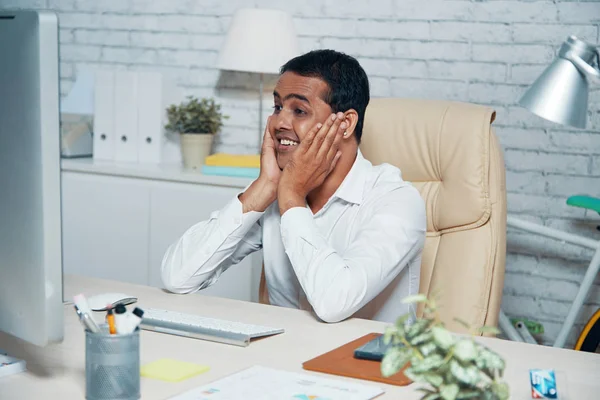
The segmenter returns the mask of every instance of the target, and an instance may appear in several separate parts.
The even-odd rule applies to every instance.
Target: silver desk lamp
[[[600,54],[595,47],[571,35],[562,45],[556,58],[535,81],[520,100],[519,104],[533,113],[552,122],[577,128],[585,128],[587,119],[589,86],[590,81],[600,81]],[[554,344],[554,347],[563,347],[594,281],[600,269],[600,242],[587,238],[508,216],[507,225],[515,228],[595,250],[594,255],[574,300]],[[533,338],[522,324],[515,329],[501,310],[499,320],[500,327],[511,340],[525,341],[535,343]]]

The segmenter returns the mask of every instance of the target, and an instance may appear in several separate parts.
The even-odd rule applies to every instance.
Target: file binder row
[[[102,70],[95,73],[93,159],[98,160],[109,160],[122,162],[143,163],[160,163],[163,140],[163,118],[166,114],[163,102],[163,80],[161,74],[154,72],[142,72]]]

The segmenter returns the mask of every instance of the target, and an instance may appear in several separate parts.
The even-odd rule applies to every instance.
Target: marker
[[[114,315],[111,306],[107,306],[107,313],[106,320],[108,324],[109,328],[109,333],[112,334],[116,334],[115,316]]]
[[[144,312],[143,310],[137,307],[132,311],[130,317],[133,323],[130,332],[133,332],[139,325],[141,323]]]
[[[119,303],[115,308],[115,316],[114,316],[116,327],[116,332],[119,334],[124,334],[128,333],[129,323],[126,312],[126,308],[123,304]]]

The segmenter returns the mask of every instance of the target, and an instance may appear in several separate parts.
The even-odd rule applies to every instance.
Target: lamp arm
[[[589,64],[577,55],[570,51],[565,54],[565,58],[573,63],[580,72],[585,75],[591,80],[596,82],[600,82],[600,71]],[[600,60],[600,56],[597,50],[596,53],[597,60]]]

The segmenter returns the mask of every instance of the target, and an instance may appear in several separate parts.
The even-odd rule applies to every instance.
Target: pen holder
[[[139,330],[124,335],[116,334],[111,335],[106,326],[101,326],[101,332],[95,333],[86,330],[85,346],[86,366],[86,400],[136,400],[140,398],[140,353]]]

